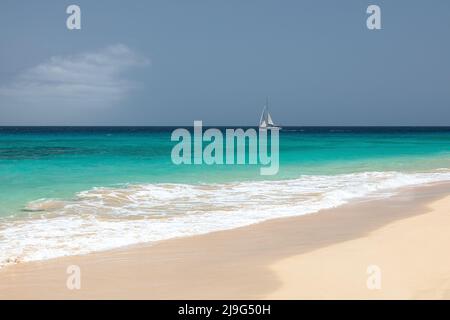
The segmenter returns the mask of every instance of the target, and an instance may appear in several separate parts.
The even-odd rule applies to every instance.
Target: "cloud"
[[[107,107],[115,104],[125,98],[128,94],[137,84],[125,78],[126,72],[135,67],[148,65],[149,61],[122,44],[117,44],[97,51],[65,56],[54,56],[47,61],[20,73],[13,79],[12,83],[0,88],[0,98],[7,99],[9,103],[30,110],[42,108],[48,111],[53,107],[61,109],[91,107],[89,108]]]

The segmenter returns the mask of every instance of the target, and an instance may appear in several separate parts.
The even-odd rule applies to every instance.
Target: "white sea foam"
[[[239,227],[275,218],[302,215],[316,212],[320,210],[340,206],[355,198],[368,197],[389,197],[401,187],[419,185],[450,180],[450,171],[444,169],[433,172],[422,173],[370,172],[328,176],[326,175],[304,176],[291,180],[228,183],[218,184],[153,184],[133,185],[117,188],[96,188],[81,192],[72,200],[41,199],[28,204],[26,210],[37,211],[22,219],[0,221],[0,267],[13,262],[39,260],[104,250],[135,244],[205,233]]]

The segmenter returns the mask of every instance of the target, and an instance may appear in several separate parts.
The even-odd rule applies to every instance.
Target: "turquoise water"
[[[17,214],[28,202],[43,198],[71,198],[77,192],[95,187],[129,183],[205,183],[270,179],[274,180],[296,178],[303,174],[313,175],[346,173],[370,171],[416,171],[450,167],[450,129],[446,128],[287,128],[281,131],[280,144],[280,170],[276,176],[260,176],[258,165],[209,166],[205,165],[174,165],[169,155],[175,142],[170,141],[170,134],[174,128],[2,128],[0,135],[0,215]]]
[[[327,208],[336,207],[360,197],[389,197],[403,187],[450,181],[450,128],[284,128],[280,133],[280,165],[278,174],[271,176],[260,176],[260,165],[174,165],[171,159],[171,150],[176,143],[169,139],[174,128],[8,128],[0,128],[0,266],[19,261],[31,261],[109,249],[146,242],[151,242],[239,227],[275,218],[311,214]]]

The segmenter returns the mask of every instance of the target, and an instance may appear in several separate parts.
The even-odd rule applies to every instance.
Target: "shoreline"
[[[446,169],[436,169],[430,172],[367,171],[332,175],[301,175],[294,179],[271,180],[189,184],[167,183],[149,183],[96,187],[75,193],[70,197],[55,198],[49,197],[27,202],[25,207],[34,213],[12,215],[0,220],[0,267],[10,264],[52,259],[112,250],[171,239],[234,229],[278,218],[295,217],[314,213],[364,199],[376,199],[387,198],[408,187],[434,184],[450,180],[450,171]]]
[[[323,210],[317,213],[295,217],[279,218],[244,227],[183,238],[178,238],[147,244],[78,256],[63,257],[50,260],[30,262],[8,266],[0,270],[0,299],[105,299],[109,298],[142,299],[245,299],[310,297],[302,291],[297,296],[286,288],[286,272],[282,268],[312,253],[367,237],[390,224],[409,219],[426,216],[428,205],[450,194],[450,183],[441,183],[432,186],[409,188],[390,198],[373,200],[355,201],[337,208]],[[71,265],[79,265],[81,270],[81,290],[68,290],[66,286],[66,268]],[[320,261],[331,255],[324,254]],[[435,253],[445,255],[445,251]]]

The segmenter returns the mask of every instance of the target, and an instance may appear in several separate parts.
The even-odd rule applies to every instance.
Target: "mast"
[[[266,96],[266,103],[263,109],[260,120],[260,127],[265,128],[274,126],[274,124],[269,112],[269,98],[270,97]]]
[[[266,115],[265,119],[266,123],[268,126],[272,126],[274,125],[273,121],[269,112],[269,98],[270,97],[266,96]]]

